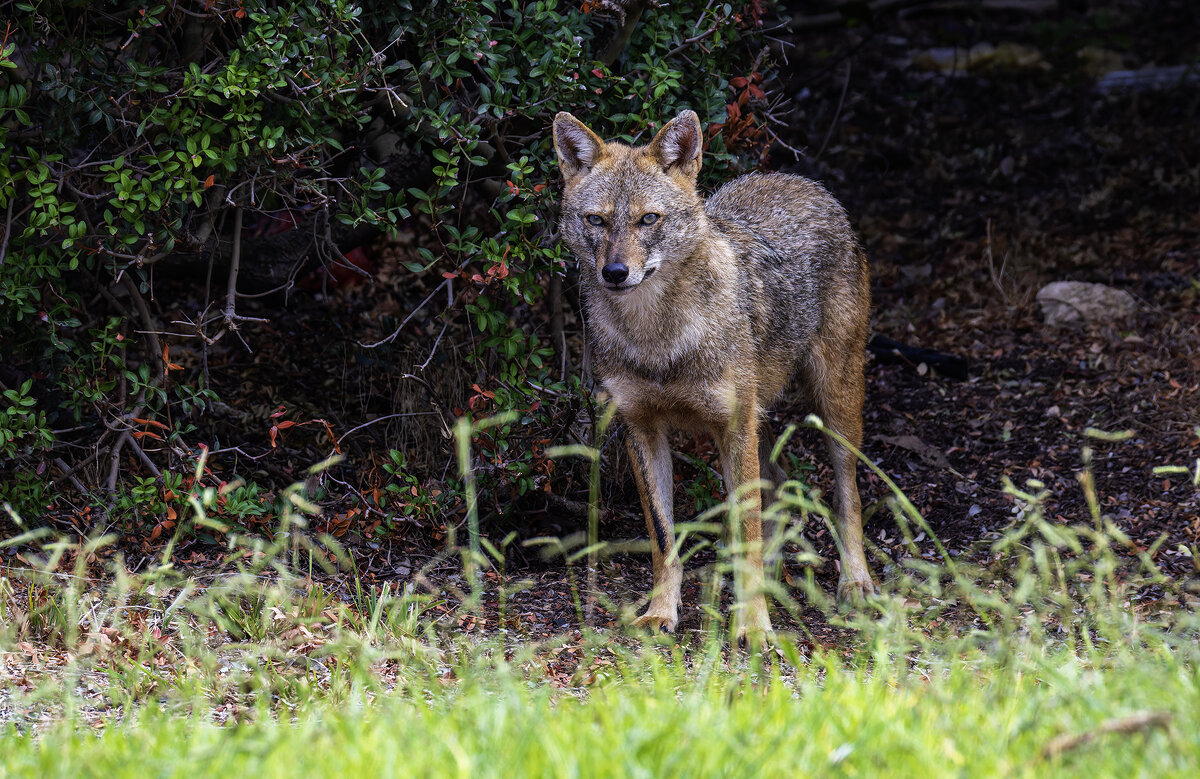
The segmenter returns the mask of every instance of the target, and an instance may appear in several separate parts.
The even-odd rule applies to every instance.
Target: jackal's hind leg
[[[840,568],[838,596],[843,603],[861,601],[864,596],[877,592],[866,561],[864,548],[860,498],[856,482],[857,457],[852,450],[832,436],[826,436],[835,480],[834,505],[837,521]],[[841,436],[856,449],[862,449],[862,413],[865,391],[862,360],[844,359],[840,362],[826,361],[827,370],[813,371],[815,398],[818,412],[827,428]]]
[[[762,528],[764,539],[764,568],[767,575],[774,579],[778,579],[783,557],[782,543],[786,531],[791,523],[791,515],[778,504],[779,489],[788,478],[786,471],[777,461],[772,461],[771,456],[776,440],[772,433],[768,424],[764,420],[759,429],[759,466],[761,479],[771,486],[762,493]]]
[[[653,586],[647,611],[634,622],[636,626],[669,633],[676,629],[681,600],[682,566],[674,549],[675,541],[673,522],[673,473],[670,451],[664,430],[645,430],[631,425],[626,441],[651,543],[653,571]]]

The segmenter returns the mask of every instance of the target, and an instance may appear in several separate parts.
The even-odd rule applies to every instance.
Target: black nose
[[[628,267],[623,263],[616,262],[607,264],[603,268],[601,274],[604,280],[611,284],[619,284],[626,280],[629,274]]]

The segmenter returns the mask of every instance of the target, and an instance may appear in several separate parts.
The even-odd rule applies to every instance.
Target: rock
[[[1200,70],[1193,65],[1180,65],[1176,66],[1160,67],[1151,66],[1136,70],[1117,70],[1106,73],[1097,81],[1096,90],[1105,93],[1121,89],[1130,89],[1136,91],[1159,90],[1184,86],[1200,80]]]
[[[1013,42],[1002,42],[996,45],[982,41],[969,49],[958,47],[940,47],[918,52],[912,56],[911,64],[918,69],[956,75],[1003,72],[1014,72],[1036,70],[1049,70],[1050,66],[1037,49]]]
[[[1136,300],[1129,293],[1102,284],[1071,281],[1056,281],[1041,288],[1036,296],[1047,324],[1052,326],[1103,323],[1108,323],[1127,317],[1137,310]]]

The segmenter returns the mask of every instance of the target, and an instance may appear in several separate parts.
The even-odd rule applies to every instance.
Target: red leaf
[[[214,185],[215,181],[215,175],[211,174],[203,181],[203,188],[206,189],[210,188]]]
[[[169,344],[165,344],[163,348],[162,359],[164,366],[164,375],[165,377],[170,370],[181,370],[183,366],[170,362],[169,357]]]

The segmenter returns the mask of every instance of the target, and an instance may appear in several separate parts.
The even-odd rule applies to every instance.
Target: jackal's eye
[[[584,217],[587,223],[593,226],[603,226],[605,223],[604,218],[596,214],[589,214]]]
[[[659,215],[655,213],[647,213],[641,217],[639,224],[645,226],[652,225],[658,221]]]

